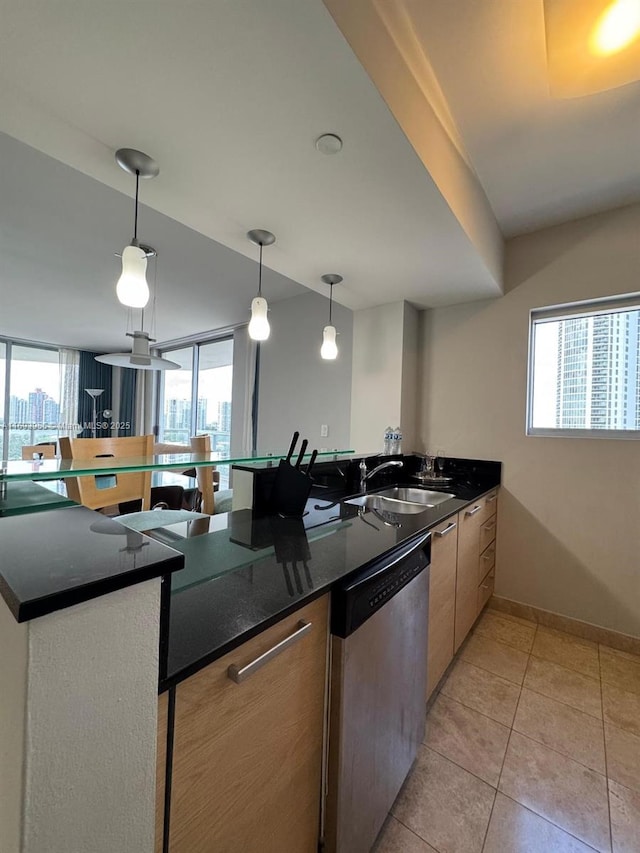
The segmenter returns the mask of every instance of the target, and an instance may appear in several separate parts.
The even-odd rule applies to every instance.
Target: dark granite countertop
[[[70,606],[155,577],[168,575],[183,567],[185,559],[182,555],[160,543],[124,527],[117,522],[84,507],[74,506],[26,515],[16,515],[0,519],[0,593],[18,622],[24,622]]]
[[[446,488],[457,497],[413,515],[384,516],[387,524],[373,512],[343,503],[310,497],[304,519],[284,519],[273,516],[258,516],[251,510],[236,511],[151,531],[149,535],[173,547],[185,555],[185,569],[173,575],[167,635],[164,639],[167,660],[161,662],[160,690],[164,690],[217,659],[313,599],[327,593],[336,582],[428,528],[433,527],[500,483],[500,463],[480,463],[481,468],[452,470],[455,482]],[[406,472],[395,481],[414,485]]]

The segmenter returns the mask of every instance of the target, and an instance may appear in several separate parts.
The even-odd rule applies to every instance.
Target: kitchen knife
[[[299,437],[299,431],[294,431],[292,439],[287,456],[285,462],[290,463],[297,441]]]
[[[304,439],[302,443],[300,453],[294,468],[299,469],[301,463],[307,448],[308,444],[308,440]]]

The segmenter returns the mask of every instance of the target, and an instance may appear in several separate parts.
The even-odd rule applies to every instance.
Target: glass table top
[[[4,481],[45,481],[100,474],[112,474],[150,470],[180,470],[215,465],[245,465],[277,463],[281,459],[286,458],[286,452],[278,453],[252,454],[241,456],[231,456],[218,452],[209,453],[186,453],[166,454],[143,457],[101,457],[88,460],[70,459],[2,461],[0,468],[0,483]],[[354,455],[354,450],[330,450],[317,452],[318,461]],[[311,452],[303,456],[303,462],[310,460]]]

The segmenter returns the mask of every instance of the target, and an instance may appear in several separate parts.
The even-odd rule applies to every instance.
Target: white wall
[[[529,312],[532,308],[640,290],[640,205],[634,205],[513,239],[507,244],[506,295],[498,300],[424,312],[422,319],[421,385],[422,389],[420,428],[423,449],[443,446],[449,455],[501,460],[504,464],[498,528],[496,594],[640,637],[640,442],[630,440],[525,437],[526,380]]]
[[[384,430],[388,427],[401,426],[403,431],[403,450],[412,450],[416,442],[418,321],[418,312],[406,302],[398,301],[373,308],[359,310],[354,313],[353,375],[352,386],[351,440],[355,451],[372,453],[383,449]]]
[[[5,604],[0,600],[0,676],[3,684],[0,705],[0,848],[3,853],[147,853],[154,851],[158,649],[159,635],[160,581],[159,577],[24,624],[17,624]]]
[[[275,452],[287,449],[294,430],[299,430],[302,438],[309,438],[309,448],[349,449],[353,327],[353,313],[348,309],[333,303],[333,322],[337,329],[338,358],[334,361],[323,361],[320,356],[323,328],[328,322],[328,299],[312,291],[298,296],[275,303],[270,311],[271,336],[261,347],[261,356],[258,425],[258,450]],[[325,439],[320,436],[321,424],[329,425],[329,435]]]

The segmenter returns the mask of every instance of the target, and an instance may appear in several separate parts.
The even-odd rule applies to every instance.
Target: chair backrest
[[[198,488],[202,496],[201,507],[201,511],[206,514],[213,515],[215,511],[213,465],[210,467],[196,467],[196,475],[198,484]],[[211,453],[211,437],[208,435],[201,435],[190,438],[191,453]]]
[[[92,509],[97,509],[136,499],[142,499],[142,510],[150,510],[151,470],[132,473],[66,478],[67,495],[73,500]],[[62,459],[87,460],[106,455],[111,455],[116,458],[151,457],[153,453],[153,435],[142,436],[75,439],[64,437],[59,440]]]
[[[22,447],[22,460],[32,460],[34,457],[34,453],[39,455],[43,459],[55,459],[56,448],[55,444],[43,444],[41,445],[28,445]]]

